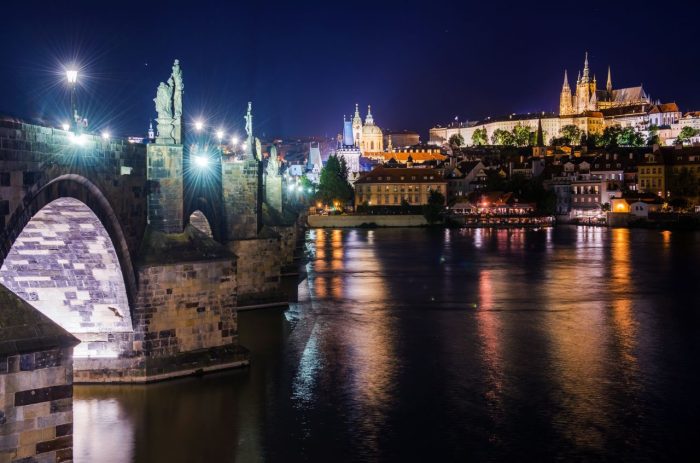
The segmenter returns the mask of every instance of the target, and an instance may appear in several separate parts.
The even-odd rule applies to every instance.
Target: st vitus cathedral
[[[588,53],[586,53],[583,72],[578,74],[575,93],[573,95],[569,85],[567,71],[564,72],[564,81],[560,96],[559,116],[566,116],[579,115],[591,111],[598,111],[610,108],[621,108],[652,103],[650,99],[641,86],[618,89],[613,89],[610,67],[608,70],[607,81],[605,89],[598,89],[595,74],[591,77],[588,60]]]

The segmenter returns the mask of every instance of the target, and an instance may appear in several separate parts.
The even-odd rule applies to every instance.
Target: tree
[[[492,144],[502,146],[514,146],[514,141],[512,133],[502,129],[496,129],[492,135]]]
[[[658,134],[659,127],[657,125],[653,124],[649,126],[648,132],[647,143],[646,141],[647,146],[652,146],[658,144],[660,144],[660,138]]]
[[[697,197],[700,192],[700,184],[694,175],[687,168],[683,168],[678,172],[674,172],[669,179],[669,190],[673,197],[683,197],[687,198],[692,197]]]
[[[512,131],[513,143],[517,146],[527,146],[530,142],[530,133],[531,133],[529,128],[521,125],[522,124],[517,124]]]
[[[561,128],[561,138],[566,141],[568,145],[579,145],[581,141],[581,131],[576,125],[570,124]]]
[[[462,135],[458,133],[457,134],[453,134],[449,139],[448,143],[453,152],[464,146],[464,139]]]
[[[618,146],[644,146],[645,141],[641,133],[637,131],[631,127],[626,127],[618,134],[617,141]]]
[[[340,177],[346,179],[348,178],[349,174],[349,169],[345,157],[341,157],[340,159],[339,157],[340,165]]]
[[[623,129],[618,125],[614,125],[605,128],[601,137],[601,146],[608,148],[614,148],[618,147],[618,140],[621,133]]]
[[[488,141],[487,131],[485,127],[475,129],[472,135],[472,141],[473,145],[478,146],[487,145]]]
[[[677,143],[689,143],[690,139],[698,135],[700,131],[689,126],[684,126],[681,130],[676,140]]]
[[[352,187],[347,180],[347,177],[343,175],[343,170],[342,163],[336,155],[331,155],[321,171],[317,193],[317,198],[327,204],[332,204],[337,201],[338,202],[344,203],[351,199],[353,195]],[[347,167],[344,168],[347,172]]]
[[[445,205],[445,198],[443,194],[436,190],[430,190],[429,196],[427,204],[423,206],[423,214],[429,224],[433,224],[441,220]]]

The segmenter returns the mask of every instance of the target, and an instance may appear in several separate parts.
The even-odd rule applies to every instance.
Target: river
[[[308,230],[306,276],[298,284],[296,299],[288,308],[239,313],[240,342],[252,350],[251,368],[142,386],[76,386],[74,405],[74,455],[77,463],[186,462],[273,462],[574,460],[641,461],[677,460],[697,453],[700,430],[700,233],[573,227],[537,230],[432,230],[428,229]]]

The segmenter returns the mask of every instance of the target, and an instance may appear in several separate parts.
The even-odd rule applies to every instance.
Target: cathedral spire
[[[541,118],[538,118],[538,126],[536,136],[536,141],[535,146],[541,147],[544,146],[543,135],[543,131],[541,122]]]
[[[371,105],[368,105],[368,109],[367,114],[365,121],[365,124],[368,125],[374,125],[373,117],[371,113]]]
[[[562,91],[570,91],[570,89],[568,79],[567,70],[565,69],[564,75],[564,79],[563,84]]]
[[[589,76],[589,66],[588,57],[588,53],[586,50],[585,57],[584,65],[583,76],[584,80],[588,80]]]
[[[608,70],[607,81],[606,88],[609,93],[613,92],[612,91],[611,69],[609,65]]]
[[[357,102],[356,104],[354,117],[356,118],[360,118],[361,117],[359,111],[359,105]]]

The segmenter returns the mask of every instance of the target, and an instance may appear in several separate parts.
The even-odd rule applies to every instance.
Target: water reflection
[[[315,230],[308,232],[308,278],[300,282],[298,300],[288,311],[250,311],[240,315],[241,342],[254,352],[250,370],[140,387],[77,387],[75,398],[75,462],[308,461],[618,460],[671,459],[693,449],[700,401],[696,394],[700,381],[695,354],[700,348],[697,281],[690,270],[700,258],[700,236],[642,230],[563,227],[553,230]]]

